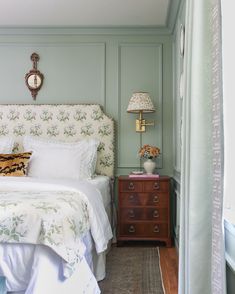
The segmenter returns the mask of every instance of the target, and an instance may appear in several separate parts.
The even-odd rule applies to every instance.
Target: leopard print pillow
[[[30,158],[32,154],[32,152],[24,152],[26,153],[10,154],[0,154],[0,176],[26,176],[27,174],[27,169]]]

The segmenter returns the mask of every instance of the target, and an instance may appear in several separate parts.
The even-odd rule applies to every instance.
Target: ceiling
[[[32,26],[64,26],[77,26],[81,27],[108,26],[166,26],[168,17],[168,11],[170,8],[171,0],[41,0],[37,1],[29,0],[0,0],[0,27]]]

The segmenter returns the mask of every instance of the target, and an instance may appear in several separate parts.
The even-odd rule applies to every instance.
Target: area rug
[[[158,248],[134,247],[112,247],[112,248],[107,257],[106,278],[102,281],[99,284],[102,294],[164,294],[162,284],[161,274],[159,266],[159,259]]]

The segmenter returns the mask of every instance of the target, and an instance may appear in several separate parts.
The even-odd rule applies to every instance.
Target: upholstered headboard
[[[25,135],[35,136],[45,138],[49,138],[68,142],[72,142],[91,137],[96,138],[101,142],[98,149],[98,156],[96,169],[96,173],[109,176],[113,176],[114,172],[114,124],[113,120],[104,114],[99,105],[55,105],[0,105],[0,137],[6,136],[14,138],[15,143],[13,152],[19,152],[23,150],[22,142]]]

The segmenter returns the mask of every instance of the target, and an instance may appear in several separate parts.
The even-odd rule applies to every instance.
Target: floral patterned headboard
[[[96,138],[101,142],[98,149],[98,157],[96,169],[96,173],[109,176],[113,176],[114,172],[114,124],[113,120],[104,114],[99,105],[52,105],[0,105],[0,138],[4,136],[13,137],[15,141],[14,149],[13,152],[20,152],[23,150],[22,143],[24,135],[28,135],[70,142],[78,141],[78,140],[91,137]]]

